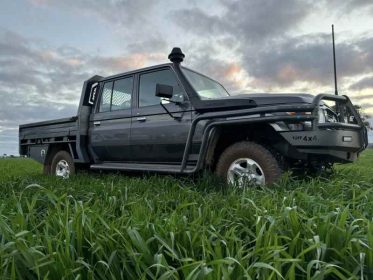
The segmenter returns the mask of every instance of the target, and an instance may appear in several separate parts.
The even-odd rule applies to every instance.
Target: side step
[[[172,173],[191,173],[195,166],[193,165],[188,165],[185,170],[181,172],[181,165],[159,164],[149,164],[129,163],[103,162],[105,163],[96,164],[92,164],[90,167],[91,169],[108,170],[134,171],[148,171],[153,172]]]

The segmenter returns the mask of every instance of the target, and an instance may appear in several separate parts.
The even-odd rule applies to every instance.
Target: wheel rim
[[[232,163],[228,169],[227,178],[228,183],[240,188],[242,188],[248,185],[265,185],[265,178],[263,170],[259,164],[255,161],[249,158],[239,158]]]
[[[65,179],[69,178],[70,173],[70,169],[69,165],[66,160],[61,160],[57,163],[55,172],[56,176],[61,177]]]

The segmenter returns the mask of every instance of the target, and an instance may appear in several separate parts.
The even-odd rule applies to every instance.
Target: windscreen
[[[223,98],[229,96],[229,94],[222,85],[215,81],[205,76],[185,68],[182,68],[182,70],[187,79],[202,100],[215,99]]]

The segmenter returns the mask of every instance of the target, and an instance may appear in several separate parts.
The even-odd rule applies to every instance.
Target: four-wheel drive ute
[[[284,169],[297,167],[302,169],[326,167],[336,162],[345,163],[354,161],[367,145],[367,132],[359,116],[347,96],[320,94],[315,96],[306,94],[259,94],[230,96],[221,84],[202,74],[181,66],[184,56],[179,48],[174,48],[169,56],[171,63],[163,64],[107,77],[95,76],[84,82],[77,116],[55,120],[21,125],[19,129],[20,154],[28,156],[44,164],[44,172],[66,178],[82,167],[105,170],[146,171],[171,173],[190,174],[206,169],[211,170],[228,182],[241,187],[247,183],[270,184],[279,179]]]

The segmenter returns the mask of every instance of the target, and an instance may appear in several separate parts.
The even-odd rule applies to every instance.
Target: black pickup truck
[[[263,185],[275,182],[286,168],[297,168],[325,167],[336,162],[343,163],[354,161],[367,145],[367,132],[358,114],[347,96],[320,94],[315,96],[307,94],[250,94],[231,96],[221,84],[206,76],[182,66],[184,55],[179,48],[174,48],[168,57],[172,62],[107,77],[95,76],[84,82],[77,116],[49,121],[20,125],[19,130],[20,154],[28,156],[44,164],[44,172],[66,178],[73,174],[80,168],[108,170],[143,171],[190,174],[209,169],[228,182],[241,187],[248,183]]]

